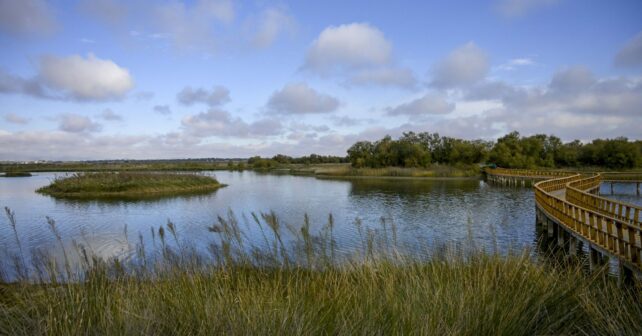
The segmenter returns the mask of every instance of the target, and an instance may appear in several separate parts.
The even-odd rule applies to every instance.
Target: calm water
[[[244,223],[243,217],[250,218],[251,212],[267,212],[273,210],[284,223],[298,228],[303,224],[304,213],[310,216],[312,232],[318,232],[327,222],[330,213],[335,221],[334,237],[340,250],[349,251],[359,245],[360,237],[354,223],[358,219],[367,227],[380,230],[382,216],[389,227],[394,222],[400,244],[408,248],[439,243],[466,242],[471,236],[476,245],[504,250],[510,248],[533,247],[536,241],[533,191],[529,188],[512,188],[493,186],[478,180],[425,180],[379,179],[329,180],[298,176],[260,174],[252,172],[223,172],[209,173],[230,186],[206,195],[139,201],[87,201],[59,200],[35,193],[36,189],[49,183],[58,173],[42,173],[26,178],[0,178],[0,207],[10,207],[16,215],[19,236],[24,250],[43,249],[57,249],[55,239],[46,222],[46,215],[54,219],[66,244],[76,241],[91,247],[94,253],[103,257],[131,255],[140,232],[148,245],[151,241],[151,228],[157,228],[170,220],[177,225],[179,239],[204,250],[215,234],[208,232],[207,227],[215,223],[218,216],[226,216],[230,210]],[[17,245],[4,212],[0,218],[0,250],[17,253]],[[260,239],[260,233],[255,226],[247,225],[249,239]],[[624,196],[628,201],[639,203],[640,199],[634,196]],[[635,190],[627,190],[623,192],[635,196]]]

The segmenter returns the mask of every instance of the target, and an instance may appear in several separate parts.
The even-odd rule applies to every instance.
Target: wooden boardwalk
[[[636,183],[638,194],[642,174],[622,173],[600,173],[582,174],[574,172],[506,169],[497,168],[485,170],[489,181],[518,185],[531,181],[534,185],[538,224],[546,226],[549,237],[557,238],[558,244],[569,247],[569,253],[576,253],[579,241],[588,246],[591,265],[599,265],[609,258],[616,260],[620,267],[620,278],[626,281],[635,278],[642,280],[642,225],[641,221],[642,207],[603,197],[598,195],[600,186],[603,181],[614,183]]]

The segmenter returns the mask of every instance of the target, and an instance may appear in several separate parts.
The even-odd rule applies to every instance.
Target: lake
[[[332,214],[334,225],[333,234],[338,250],[348,252],[357,248],[363,240],[355,222],[359,221],[364,229],[379,230],[394,227],[399,245],[413,253],[424,253],[427,245],[473,242],[476,246],[506,251],[510,248],[533,248],[537,241],[533,192],[531,188],[494,186],[476,179],[440,180],[410,179],[367,179],[333,180],[304,176],[265,174],[250,171],[240,172],[217,171],[204,173],[215,177],[228,186],[209,194],[166,198],[153,200],[101,201],[61,200],[38,194],[35,190],[50,183],[52,179],[65,173],[35,173],[33,177],[15,178],[0,178],[0,207],[8,207],[15,212],[18,234],[25,251],[37,249],[56,250],[58,245],[47,223],[47,216],[54,220],[65,245],[71,245],[73,241],[80,242],[100,257],[126,257],[132,254],[141,234],[145,244],[152,244],[151,229],[156,230],[170,220],[175,223],[180,241],[203,251],[216,236],[207,229],[217,222],[217,216],[225,217],[232,211],[247,230],[249,239],[261,240],[260,232],[252,223],[251,213],[274,211],[283,224],[298,229],[303,223],[305,214],[309,215],[312,233],[319,232]],[[17,253],[18,249],[9,221],[3,213],[0,219],[0,249],[11,254]],[[634,186],[616,185],[617,198],[640,204],[640,198],[635,196]],[[603,187],[604,192],[610,192],[610,188]]]

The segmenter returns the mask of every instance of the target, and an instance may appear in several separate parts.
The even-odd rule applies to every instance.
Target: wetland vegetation
[[[84,172],[55,178],[50,185],[38,189],[37,192],[56,197],[89,198],[112,197],[133,197],[167,195],[184,194],[213,191],[224,186],[213,177],[195,174],[175,173],[153,173],[131,172]]]
[[[588,275],[578,263],[565,264],[533,257],[526,251],[502,255],[473,248],[446,246],[432,249],[428,259],[404,254],[398,251],[394,224],[361,234],[361,248],[352,255],[342,255],[333,242],[333,218],[318,232],[312,232],[308,219],[299,227],[286,226],[272,213],[252,215],[252,221],[263,232],[264,242],[253,242],[245,237],[244,227],[233,214],[220,218],[208,229],[213,238],[209,254],[196,254],[188,242],[181,239],[174,224],[170,222],[151,231],[155,238],[153,246],[144,246],[142,238],[136,248],[137,262],[115,259],[104,260],[92,255],[89,247],[78,244],[64,253],[62,259],[42,254],[32,257],[33,267],[26,267],[24,259],[13,258],[21,281],[0,285],[0,333],[19,335],[158,334],[337,334],[518,335],[551,334],[583,335],[589,334],[639,335],[642,330],[642,308],[633,289],[620,287],[602,271]],[[49,226],[64,251],[55,222],[49,221]],[[81,265],[77,270],[69,265],[75,256]],[[289,245],[287,236],[295,240]],[[10,220],[13,212],[6,210]]]
[[[0,176],[1,177],[29,177],[33,175],[29,172],[21,171],[8,171],[1,175]]]

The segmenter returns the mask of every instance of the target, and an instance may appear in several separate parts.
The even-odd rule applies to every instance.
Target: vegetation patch
[[[101,172],[97,173],[78,173],[68,176],[56,178],[50,185],[40,188],[37,192],[56,197],[87,198],[114,197],[138,197],[195,193],[212,191],[224,186],[214,178],[205,175],[174,173],[108,172]]]
[[[21,171],[8,171],[3,174],[5,175],[0,175],[0,176],[7,177],[29,177],[33,175],[29,172]]]

